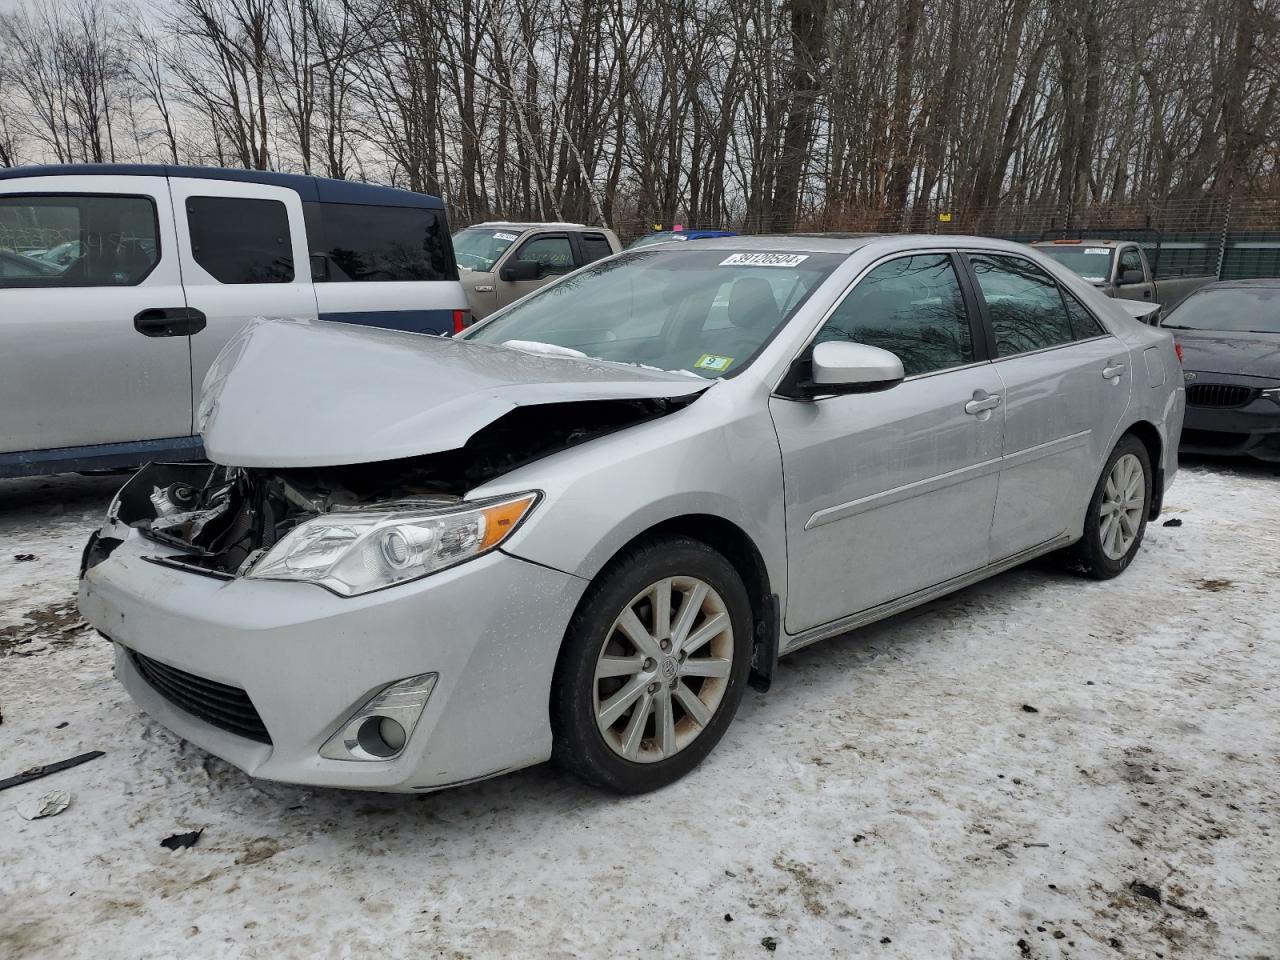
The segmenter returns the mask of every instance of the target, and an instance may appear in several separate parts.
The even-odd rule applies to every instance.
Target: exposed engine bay
[[[180,549],[182,554],[154,559],[229,578],[240,574],[296,526],[318,515],[338,512],[442,507],[459,502],[469,490],[533,461],[602,436],[672,413],[692,402],[696,395],[676,399],[598,400],[517,407],[474,434],[463,448],[404,459],[342,466],[278,469],[231,467],[205,463],[151,463],[143,467],[119,492],[115,518],[154,540]]]

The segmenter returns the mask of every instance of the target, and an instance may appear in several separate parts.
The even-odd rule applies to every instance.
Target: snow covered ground
[[[770,694],[748,693],[736,723],[705,765],[677,785],[651,796],[617,800],[543,767],[439,795],[401,797],[294,788],[255,780],[185,744],[141,715],[111,678],[108,645],[78,626],[72,598],[79,551],[118,480],[88,477],[0,482],[0,777],[97,748],[105,757],[0,794],[0,958],[239,958],[743,956],[897,958],[1280,958],[1280,482],[1266,466],[1197,464],[1183,471],[1167,505],[1182,527],[1149,527],[1146,546],[1124,577],[1098,585],[1038,564],[787,659]],[[56,788],[71,791],[72,805],[58,817],[26,822],[15,806]],[[159,842],[173,833],[203,829],[196,847],[170,853]]]

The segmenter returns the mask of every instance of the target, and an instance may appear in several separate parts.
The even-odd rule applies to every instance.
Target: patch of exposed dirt
[[[0,656],[13,654],[24,655],[42,652],[47,648],[28,651],[21,648],[35,641],[45,641],[52,644],[70,644],[89,626],[80,617],[76,599],[72,597],[25,611],[21,623],[0,627]]]
[[[1194,581],[1196,587],[1201,590],[1209,592],[1222,592],[1231,589],[1234,585],[1233,581],[1226,579],[1207,578]]]

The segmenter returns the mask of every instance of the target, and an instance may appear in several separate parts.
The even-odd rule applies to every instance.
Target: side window
[[[317,203],[320,223],[318,237],[310,237],[313,262],[323,260],[323,268],[314,271],[316,282],[390,282],[455,280],[457,276],[449,251],[447,225],[443,211],[424,208],[374,206],[353,204]]]
[[[143,282],[160,260],[156,208],[151,198],[130,196],[51,194],[44,195],[0,197],[0,288],[55,287],[132,286]]]
[[[1063,288],[1062,293],[1070,318],[1074,339],[1083,340],[1106,335],[1107,332],[1096,318],[1068,291]]]
[[[295,279],[287,210],[281,201],[249,198],[192,196],[187,198],[186,207],[193,257],[200,266],[221,284],[286,283]]]
[[[1075,339],[1071,322],[1057,284],[1046,272],[1030,261],[1019,257],[987,254],[970,255],[970,261],[987,306],[995,336],[998,356],[1005,357],[1068,343]]]
[[[816,342],[845,340],[881,347],[901,358],[906,376],[911,376],[970,363],[974,358],[971,328],[959,283],[948,254],[927,254],[891,260],[870,271],[842,301],[817,336]]]
[[[565,236],[539,236],[526,241],[516,253],[515,259],[533,261],[540,265],[539,277],[567,274],[575,269],[570,241]]]
[[[582,264],[587,264],[611,255],[612,251],[608,241],[602,234],[585,233],[580,235],[579,239],[582,255]]]
[[[1130,270],[1143,271],[1142,259],[1137,249],[1133,247],[1128,247],[1122,251],[1119,258],[1118,270],[1121,274],[1126,271]]]

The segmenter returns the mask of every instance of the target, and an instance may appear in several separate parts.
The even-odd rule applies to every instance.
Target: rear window
[[[235,197],[191,196],[185,201],[193,258],[214,279],[223,284],[287,283],[294,279],[294,267],[287,210],[284,203],[276,200]]]
[[[579,237],[582,254],[582,264],[587,264],[611,255],[612,251],[608,239],[602,234],[583,233]]]
[[[400,282],[456,280],[457,276],[444,211],[424,208],[324,203],[318,205],[319,238],[312,238],[311,249],[314,264],[323,261],[325,267],[314,271],[316,282]]]
[[[160,260],[158,225],[153,200],[142,196],[50,194],[0,197],[0,288],[54,287],[131,286],[142,282]]]
[[[1035,249],[1057,261],[1083,278],[1094,283],[1103,283],[1109,278],[1111,261],[1114,249],[1105,247],[1095,247],[1070,244],[1061,245],[1039,245]]]

